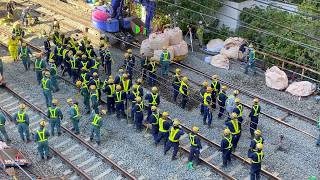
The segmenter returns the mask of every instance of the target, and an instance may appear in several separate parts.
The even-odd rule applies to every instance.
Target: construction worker
[[[58,44],[62,44],[62,40],[60,34],[58,30],[55,30],[52,36],[53,42],[57,47]]]
[[[261,165],[262,159],[264,158],[264,154],[262,150],[263,150],[263,144],[258,143],[256,146],[257,151],[250,153],[248,157],[249,158],[251,159],[250,179],[253,180],[258,180],[260,179]]]
[[[52,59],[49,60],[49,65],[50,69],[49,70],[50,74],[50,78],[52,85],[53,92],[55,92],[59,91],[59,87],[57,79],[57,67],[54,60]]]
[[[71,74],[71,67],[70,62],[72,55],[73,57],[73,53],[70,49],[70,45],[69,45],[65,48],[64,48],[62,53],[63,57],[63,64],[62,75],[63,77],[65,72],[67,72],[68,73],[70,78],[72,77]]]
[[[93,75],[93,79],[92,77],[89,83],[89,85],[95,85],[98,93],[98,97],[100,102],[101,102],[101,91],[102,83],[97,72],[94,72]]]
[[[229,162],[230,164],[231,160],[231,155],[233,144],[232,145],[233,138],[231,137],[233,137],[230,130],[227,127],[223,132],[224,136],[222,140],[221,141],[221,148],[223,163],[223,167],[226,167]]]
[[[232,145],[233,149],[231,150],[235,151],[237,147],[237,145],[241,135],[241,126],[237,119],[238,115],[236,113],[232,113],[231,116],[231,120],[226,122],[225,123],[226,126],[230,131],[232,135],[232,141],[233,147]]]
[[[50,77],[50,72],[46,71],[44,71],[44,75],[45,75],[42,79],[41,81],[42,85],[43,92],[44,94],[47,107],[50,107],[52,103],[52,93],[53,89],[52,84]]]
[[[70,61],[71,69],[71,73],[74,84],[78,78],[79,79],[78,67],[79,67],[81,52],[77,52],[71,59]]]
[[[101,114],[93,112],[89,118],[91,121],[91,128],[92,126],[91,130],[90,141],[93,141],[94,135],[96,138],[96,142],[99,146],[101,142],[101,140],[100,128],[101,128],[103,124],[103,120],[102,118],[104,117],[101,117],[107,114],[106,110],[101,110],[100,113]]]
[[[230,113],[231,114],[236,107],[235,99],[238,97],[239,93],[239,91],[238,90],[234,90],[232,94],[228,96],[228,97],[226,101],[226,110],[228,114],[228,117]]]
[[[126,98],[126,94],[122,89],[121,85],[117,85],[116,88],[116,93],[115,91],[113,98],[114,96],[115,101],[116,113],[118,115],[116,115],[118,119],[125,117],[124,107],[124,105],[125,107],[124,102]]]
[[[187,78],[186,76],[182,78],[181,83],[179,89],[179,91],[182,96],[182,100],[181,105],[182,109],[184,109],[187,103],[189,94],[190,94],[189,90],[188,77]]]
[[[129,99],[130,99],[132,104],[131,113],[131,117],[134,121],[134,108],[136,105],[136,98],[139,97],[143,97],[143,88],[141,88],[138,84],[134,84],[132,89],[130,93],[129,94]]]
[[[79,133],[80,135],[79,122],[81,117],[78,106],[78,103],[73,101],[70,97],[68,100],[67,98],[67,102],[70,108],[69,111],[70,119],[73,125],[73,128],[71,129],[74,133],[78,135]]]
[[[51,52],[51,44],[50,43],[51,39],[49,36],[44,42],[44,47],[46,56],[46,60],[48,63],[49,59],[49,56]]]
[[[171,124],[168,120],[169,113],[167,112],[163,112],[161,117],[159,119],[159,131],[158,136],[155,142],[155,145],[159,144],[159,143],[163,138],[164,142],[164,146],[165,148],[169,135],[169,130],[171,126]]]
[[[19,40],[17,37],[18,36],[12,35],[10,39],[9,37],[8,44],[8,50],[10,55],[13,60],[13,61],[17,61],[18,57]]]
[[[158,64],[157,66],[156,60],[153,56],[150,60],[150,62],[148,66],[149,74],[148,72],[149,76],[149,85],[152,86],[155,84],[156,80],[157,75],[156,77],[157,68]]]
[[[169,71],[169,67],[170,63],[171,55],[167,49],[167,47],[163,47],[162,49],[163,51],[160,57],[160,62],[162,74],[162,76],[168,76]]]
[[[40,123],[40,128],[34,134],[34,139],[38,146],[37,148],[40,155],[41,159],[48,159],[50,158],[49,155],[48,138],[50,135],[46,128],[45,129],[46,124],[44,120],[41,120]]]
[[[157,107],[156,106],[152,106],[151,109],[152,113],[148,118],[148,123],[152,125],[151,133],[154,139],[155,142],[158,136],[159,128],[159,122],[160,114],[157,110]]]
[[[30,55],[32,55],[32,52],[25,42],[23,42],[21,48],[20,46],[18,53],[19,51],[19,58],[21,59],[26,71],[28,71],[30,68]]]
[[[80,63],[79,66],[80,69],[84,68],[85,69],[89,70],[90,68],[90,62],[89,62],[87,57],[84,53],[81,57]]]
[[[99,107],[99,98],[98,91],[95,85],[90,85],[90,98],[92,110],[95,111],[96,114],[100,113],[99,112],[98,105]]]
[[[236,98],[235,101],[234,100],[236,106],[233,111],[234,112],[237,114],[237,119],[240,124],[241,125],[243,121],[243,116],[242,118],[243,112],[243,105],[241,103],[239,98]]]
[[[81,80],[83,84],[89,85],[90,76],[88,72],[88,69],[86,67],[82,67],[80,73]]]
[[[129,55],[127,52],[125,54],[124,52],[123,66],[126,71],[130,71],[129,68],[131,67],[128,67],[129,65],[128,59]]]
[[[53,19],[52,30],[55,31],[59,31],[60,29],[60,25],[56,18]]]
[[[52,106],[49,107],[47,112],[47,116],[49,119],[50,127],[51,131],[51,135],[54,136],[54,129],[56,129],[59,137],[61,134],[61,128],[60,130],[61,122],[62,118],[63,120],[63,115],[61,110],[62,109],[58,108],[58,101],[57,99],[53,99],[52,102]]]
[[[130,80],[133,74],[133,70],[135,65],[135,57],[132,53],[132,49],[128,49],[127,51],[128,55],[128,66],[127,71],[129,72]]]
[[[46,66],[46,65],[42,58],[42,54],[40,53],[38,54],[36,54],[36,59],[34,63],[34,66],[36,74],[36,78],[39,85],[41,84],[41,81],[43,77],[43,70],[45,70]]]
[[[87,45],[85,49],[85,52],[89,60],[91,60],[97,57],[97,56],[92,45],[88,44]],[[89,41],[88,42],[89,44]]]
[[[202,48],[204,43],[203,40],[204,42],[203,36],[204,38],[204,27],[202,21],[199,21],[199,24],[196,31],[196,37],[197,37],[199,41],[199,45],[201,49]]]
[[[123,76],[123,80],[121,84],[122,86],[123,91],[128,95],[131,90],[132,84],[132,82],[129,78],[129,76],[126,72]]]
[[[179,90],[181,83],[181,71],[178,67],[175,71],[174,79],[172,84],[173,88],[173,101],[176,102],[179,92]]]
[[[215,109],[216,107],[216,102],[217,96],[220,91],[220,87],[221,87],[219,80],[219,76],[217,75],[213,75],[212,78],[211,88],[213,89],[212,94],[212,108]]]
[[[93,58],[91,61],[91,64],[90,62],[91,68],[90,66],[91,73],[97,72],[98,73],[101,62],[101,58],[99,57],[95,57],[97,58]]]
[[[202,84],[201,88],[199,92],[200,92],[201,99],[200,102],[201,102],[200,109],[200,114],[203,115],[204,115],[204,103],[203,105],[204,99],[204,95],[207,91],[208,83],[207,81],[204,81]]]
[[[151,92],[152,93],[148,93],[145,97],[146,102],[147,100],[148,106],[147,108],[148,112],[148,117],[150,116],[152,112],[151,110],[151,106],[155,106],[158,107],[160,103],[160,97],[158,93],[158,88],[156,87],[152,87]]]
[[[148,70],[149,68],[148,69],[149,63],[149,59],[148,57],[143,54],[145,53],[142,53],[142,57],[143,57],[141,60],[142,77],[144,80],[146,76],[147,77]]]
[[[82,81],[77,81],[76,84],[77,87],[80,88],[80,93],[83,97],[83,102],[85,107],[86,113],[87,114],[91,113],[90,112],[90,93],[87,85],[81,82]]]
[[[23,141],[27,140],[27,143],[30,142],[29,123],[29,116],[26,112],[26,107],[23,103],[19,105],[19,111],[15,114],[14,114],[13,118],[15,122],[18,126],[18,131],[22,140]]]
[[[251,109],[251,111],[249,115],[250,119],[250,133],[252,138],[254,134],[254,132],[257,128],[258,123],[259,119],[259,115],[261,111],[261,106],[259,104],[259,100],[258,98],[254,98],[253,103],[254,103]]]
[[[137,130],[140,131],[143,129],[143,125],[142,123],[144,118],[143,113],[144,108],[144,104],[141,97],[139,96],[135,98],[136,102],[136,103],[133,109],[135,119],[134,120],[136,127]]]
[[[203,123],[204,125],[208,124],[208,127],[211,128],[212,118],[212,89],[211,87],[207,87],[206,93],[204,94],[203,99],[204,114],[203,119]],[[208,122],[207,124],[207,120],[208,118]]]
[[[251,141],[250,143],[250,147],[248,151],[248,157],[250,153],[257,151],[256,148],[256,144],[261,143],[259,144],[264,144],[264,139],[261,134],[261,131],[258,129],[254,131],[254,137]]]
[[[192,127],[192,132],[190,133],[189,134],[190,147],[190,151],[188,159],[188,169],[193,169],[193,159],[195,159],[195,163],[198,165],[200,162],[200,158],[199,160],[200,155],[200,151],[202,148],[201,141],[197,134],[199,132],[199,128],[195,126]]]
[[[172,160],[178,159],[176,157],[179,148],[179,144],[180,138],[184,133],[182,129],[181,131],[180,125],[180,121],[179,120],[175,118],[173,121],[173,127],[171,127],[169,134],[169,141],[167,141],[164,151],[164,155],[166,154],[168,150],[172,147],[174,148],[172,156]]]
[[[123,79],[124,71],[121,67],[118,71],[118,74],[115,78],[114,82],[116,85],[120,84],[118,85],[122,85],[122,82],[124,78]]]
[[[105,85],[105,88],[103,88],[103,92],[105,92],[107,97],[107,107],[108,113],[109,115],[114,112],[115,112],[115,101],[114,97],[116,86],[113,79],[109,79],[108,81],[108,85]]]
[[[7,17],[9,20],[13,20],[14,13],[15,7],[15,2],[11,0],[7,3],[6,7],[7,13]]]
[[[59,44],[55,47],[54,52],[54,54],[56,58],[56,64],[58,67],[62,64],[63,58],[63,53],[62,55],[63,50],[64,50],[62,45],[60,44]]]
[[[19,40],[23,39],[21,38],[24,37],[25,33],[21,27],[20,23],[18,22],[16,22],[13,26],[12,35],[13,35]]]
[[[218,100],[219,110],[218,118],[221,118],[224,114],[226,103],[227,98],[226,94],[226,90],[229,88],[226,86],[222,86],[221,91],[219,92],[217,100]]]
[[[2,141],[6,141],[8,143],[12,142],[11,141],[8,136],[6,131],[5,126],[6,119],[2,112],[0,112],[0,131],[3,137],[0,136],[0,140]]]
[[[105,68],[106,75],[109,76],[111,75],[112,71],[111,71],[113,59],[112,58],[111,53],[109,49],[109,45],[106,45],[106,50],[105,48],[104,53],[102,57],[101,58]]]
[[[3,75],[3,61],[0,56],[0,72],[1,78]],[[2,54],[5,54],[5,51],[2,51]]]
[[[249,68],[252,69],[253,73],[254,71],[254,75],[256,74],[255,61],[255,49],[254,49],[252,44],[250,44],[249,47],[249,59],[247,64],[245,68],[245,74],[249,74],[248,73]]]

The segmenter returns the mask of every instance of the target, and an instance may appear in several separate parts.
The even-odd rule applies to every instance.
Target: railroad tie
[[[228,174],[231,176],[232,176],[238,171],[241,169],[242,169],[243,165],[239,164],[234,168],[232,168],[233,170]]]
[[[80,153],[70,158],[70,161],[73,161],[79,158],[80,157],[81,157],[87,153],[87,151],[85,150]]]
[[[93,164],[95,165],[88,167],[90,168],[85,169],[84,172],[88,173],[89,172],[96,169],[97,168],[104,163],[102,161],[98,161],[100,162]]]
[[[14,98],[11,96],[6,98],[5,98],[0,101],[1,104],[7,101],[9,101]]]
[[[73,172],[74,171],[72,171],[69,169],[68,169],[64,171],[63,174],[64,175],[66,176],[67,175]]]
[[[16,105],[16,107],[19,103],[18,99],[17,101],[14,101],[3,106],[5,108],[11,107],[12,105]]]
[[[102,173],[92,179],[98,180],[103,178],[113,170],[110,168],[108,169]]]
[[[71,141],[71,139],[68,139],[55,146],[54,147],[54,148],[58,148],[61,147]]]
[[[66,150],[62,152],[61,153],[61,154],[65,155],[72,151],[76,148],[80,146],[77,144],[76,144],[72,146]]]
[[[124,178],[120,175],[118,176],[117,177],[115,180],[120,180]]]
[[[0,95],[1,100],[3,96],[7,96],[8,94],[9,93],[5,92],[0,94]]]
[[[75,174],[69,179],[71,180],[75,180],[82,179],[76,174]]]
[[[85,161],[79,164],[78,167],[82,167],[86,165],[92,161],[93,161],[97,158],[94,156],[91,157]]]
[[[209,148],[209,147],[206,143],[202,148],[201,150],[200,148],[200,153],[201,153],[205,150]]]
[[[146,179],[143,175],[139,177],[138,180],[142,180]]]
[[[20,106],[15,106],[9,109],[8,110],[9,113],[18,111],[19,107]]]

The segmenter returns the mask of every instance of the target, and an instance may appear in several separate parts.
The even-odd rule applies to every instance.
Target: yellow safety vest
[[[152,68],[151,68],[150,72],[153,73],[156,71],[156,63],[155,62],[153,63],[151,62],[150,64]]]
[[[127,93],[129,90],[129,84],[130,80],[129,79],[125,81],[122,81],[123,85],[123,91]]]
[[[18,112],[17,114],[18,118],[17,122],[20,123],[24,123],[25,121],[25,117],[24,119],[25,113],[25,112],[22,113]]]
[[[153,125],[158,125],[159,124],[159,120],[160,114],[158,113],[152,113],[152,116],[154,116],[156,120],[156,122],[154,123],[151,124]]]
[[[47,83],[49,79],[43,78],[42,81],[42,88],[45,90],[49,90],[47,87]]]
[[[223,138],[226,139],[228,142],[228,146],[224,149],[231,149],[233,145],[232,142],[232,136],[229,136],[229,138],[225,137]]]
[[[36,59],[35,64],[35,69],[37,70],[41,70],[42,71],[43,70],[42,65],[43,61],[40,59],[41,60]]]
[[[92,69],[96,69],[97,70],[98,69],[98,65],[101,63],[95,60],[94,65],[90,68]]]
[[[265,154],[261,151],[262,152],[255,152],[255,153],[257,156],[257,161],[252,160],[252,163],[257,164],[261,163],[262,159],[264,155]]]
[[[44,142],[48,140],[46,136],[45,135],[46,130],[45,127],[42,131],[38,130],[37,131],[38,136],[39,138],[38,142]]]
[[[151,93],[152,98],[152,102],[148,104],[155,105],[157,105],[157,100],[156,102],[158,95],[158,93],[154,95],[154,94]]]
[[[144,105],[142,101],[139,105],[138,103],[139,108],[140,109],[135,111],[137,112],[142,112],[144,108]]]
[[[180,79],[180,75],[176,74],[174,75],[175,81],[174,79],[174,84],[179,85],[180,85],[181,81]]]
[[[62,47],[58,48],[60,47],[57,47],[57,55],[59,56],[63,56],[61,53]]]
[[[203,104],[204,106],[208,106],[209,104],[208,100],[207,102],[207,97],[211,97],[211,93],[206,92],[203,97]],[[211,106],[211,101],[210,104]]]
[[[106,96],[108,97],[112,97],[115,91],[115,84],[111,84],[113,85],[108,85],[110,89],[110,94]]]
[[[49,107],[50,117],[50,118],[54,118],[53,119],[57,118],[57,107],[53,108]]]
[[[92,124],[92,125],[96,126],[100,126],[98,124],[99,122],[102,117],[101,117],[97,114],[96,113],[93,119]]]
[[[168,51],[164,51],[163,54],[163,61],[169,61],[169,52]]]
[[[82,73],[81,75],[82,79],[82,83],[85,84],[86,84],[90,81],[86,80],[86,77],[87,73]]]
[[[170,131],[169,138],[170,141],[173,142],[179,142],[179,139],[175,139],[176,134],[181,130],[179,128],[175,129],[173,126]]]
[[[13,28],[14,34],[17,36],[21,36],[22,32],[22,29],[20,28]]]
[[[132,92],[135,98],[139,96],[140,94],[140,92],[138,88],[136,91],[132,90]],[[133,101],[134,101],[134,100],[133,99]]]
[[[79,114],[79,110],[78,105],[74,104],[73,106],[76,113],[74,117],[72,118],[78,118],[80,113]]]
[[[242,104],[240,104],[237,106],[237,110],[238,109],[240,113],[239,113],[238,117],[242,117],[243,113],[243,108]]]
[[[216,92],[218,91],[217,87],[218,81],[213,81],[212,83],[213,91]]]
[[[71,68],[77,70],[76,63],[76,61],[75,56],[74,58],[70,60]]]
[[[231,133],[234,135],[236,135],[240,133],[239,124],[237,120],[231,120],[231,122],[233,126],[234,132]]]
[[[254,138],[254,140],[256,143],[256,144],[260,143],[263,144],[263,140],[260,136],[259,140],[258,140]]]
[[[195,138],[197,135],[190,133],[189,136],[189,140],[191,145],[196,147],[199,145],[195,143]]]
[[[94,58],[91,56],[92,49],[89,49],[89,52],[87,48],[86,47],[86,52],[88,56],[89,60],[90,59]]]
[[[185,82],[181,81],[180,88],[179,89],[180,93],[184,95],[189,95],[188,86]],[[184,85],[185,86],[187,90],[187,94],[185,94],[185,93],[183,89]]]
[[[164,129],[164,122],[167,121],[162,118],[159,118],[159,131],[162,132],[168,132],[168,130]]]
[[[258,116],[259,115],[258,111],[259,107],[259,105],[254,105],[252,109],[253,109],[254,113],[253,112],[253,116]]]
[[[82,66],[82,67],[87,68],[87,66],[88,62],[81,62]]]
[[[123,101],[122,98],[122,91],[117,91],[116,94],[116,101],[114,102],[122,102]]]
[[[95,80],[97,79],[93,79],[96,85],[96,88],[99,89],[100,89],[100,79]]]
[[[54,57],[54,53],[52,51],[49,56],[49,60],[54,60],[53,57]]]

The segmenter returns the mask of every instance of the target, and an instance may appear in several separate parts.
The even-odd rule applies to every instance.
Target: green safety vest
[[[50,117],[50,118],[54,118],[53,119],[57,118],[57,107],[53,108],[49,107]]]
[[[152,116],[154,116],[156,120],[156,122],[154,123],[151,124],[153,125],[158,125],[159,124],[159,120],[160,114],[158,113],[153,113]]]
[[[203,104],[204,106],[208,106],[209,104],[208,100],[207,102],[207,97],[211,97],[211,93],[206,92],[203,97]],[[210,103],[211,105],[211,102]]]
[[[96,113],[93,119],[92,124],[93,125],[98,127],[99,126],[98,122],[99,123],[102,117],[101,117],[97,114]]]
[[[95,80],[97,79],[93,79],[96,85],[96,88],[99,89],[100,89],[100,79]]]
[[[67,48],[66,50],[65,48],[62,53],[63,59],[65,59],[66,55],[68,52]]]
[[[98,98],[99,98],[97,89],[95,92],[96,93],[91,93],[90,97],[96,96],[98,100]]]
[[[142,101],[139,105],[138,103],[139,108],[140,109],[135,111],[137,112],[142,112],[144,108],[144,105]]]
[[[107,97],[112,97],[115,91],[115,84],[112,84],[107,86],[110,88],[110,94],[107,95]]]
[[[90,68],[93,69],[98,69],[98,67],[100,63],[101,62],[99,62],[95,60],[94,65]]]
[[[83,67],[87,68],[87,66],[88,62],[81,62],[82,66]]]
[[[258,116],[259,115],[258,111],[259,107],[259,105],[254,105],[253,108],[252,107],[254,114],[253,112],[253,116]]]
[[[45,127],[42,131],[38,130],[37,131],[38,136],[39,138],[38,142],[44,142],[48,140],[45,134],[46,130]]]
[[[71,68],[73,69],[77,69],[76,64],[76,59],[74,58],[70,60]]]
[[[28,48],[21,48],[21,54],[23,57],[27,57],[28,55]]]
[[[197,135],[190,133],[189,136],[189,140],[191,145],[196,147],[199,145],[195,143],[195,138]]]
[[[89,59],[92,59],[94,57],[92,56],[91,55],[92,49],[89,49],[89,52],[87,48],[86,47],[86,52],[88,56]]]
[[[61,53],[62,47],[58,48],[60,47],[57,47],[57,55],[59,56],[63,56]]]
[[[35,69],[38,70],[42,71],[43,70],[42,65],[43,61],[40,59],[41,60],[36,59],[35,64]]]
[[[114,102],[122,102],[123,101],[122,98],[122,91],[117,91],[116,94],[116,101]]]
[[[213,91],[216,92],[218,91],[217,87],[218,81],[213,81],[212,83]]]
[[[263,139],[260,137],[258,141],[256,138],[252,139],[256,142],[256,144],[260,143],[263,144]]]
[[[224,140],[225,138],[228,142],[228,146],[224,149],[231,149],[233,145],[232,142],[232,136],[230,135],[228,139],[228,137],[224,137]]]
[[[154,95],[155,94],[151,93],[152,98],[152,102],[148,104],[155,105],[157,105],[157,100],[156,102],[158,95],[158,93]]]
[[[188,86],[185,82],[181,81],[180,88],[179,89],[180,93],[184,95],[189,95]],[[186,87],[187,91],[187,94],[185,94],[184,89],[183,91],[183,87]]]
[[[170,131],[169,138],[170,141],[173,142],[179,142],[179,139],[174,139],[176,135],[180,130],[179,128],[175,129],[173,126]]]
[[[164,51],[163,54],[163,61],[169,61],[169,52],[168,51]]]
[[[47,87],[47,83],[49,79],[44,78],[40,81],[42,81],[42,88],[45,90],[49,90]]]
[[[126,94],[129,90],[129,86],[130,80],[129,79],[125,81],[122,81],[123,85],[123,89],[125,93],[126,91]]]
[[[79,114],[79,110],[78,105],[74,104],[73,107],[76,113],[74,117],[72,118],[78,118],[80,113]]]
[[[25,112],[21,113],[19,111],[17,114],[18,118],[17,122],[20,123],[24,123],[25,121],[25,117],[24,119],[25,115]]]
[[[55,64],[52,64],[51,68],[54,70],[54,74],[52,75],[57,75],[57,68]]]
[[[240,103],[237,107],[237,109],[238,109],[240,113],[239,113],[238,117],[242,117],[243,113],[243,107]]]
[[[153,64],[152,62],[150,63],[152,68],[150,71],[152,73],[154,73],[156,70],[156,63],[154,62]]]
[[[159,118],[159,131],[162,132],[168,132],[168,130],[164,129],[164,122],[167,121],[162,118]]]
[[[86,80],[86,77],[87,73],[82,73],[81,75],[82,79],[82,83],[86,84],[90,81]]]
[[[239,124],[237,120],[231,120],[232,126],[233,124],[234,132],[231,133],[234,135],[236,135],[240,133]]]
[[[265,154],[261,151],[262,152],[255,152],[255,153],[257,156],[257,161],[252,160],[252,163],[257,164],[261,163],[262,159],[264,155]]]
[[[22,32],[22,29],[20,28],[13,28],[14,34],[17,36],[21,36]]]

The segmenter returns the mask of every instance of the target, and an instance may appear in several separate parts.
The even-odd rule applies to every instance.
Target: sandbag
[[[239,48],[244,42],[245,44],[245,40],[243,38],[237,37],[231,37],[227,39],[226,39],[224,43],[224,47],[226,48],[231,47],[237,47]]]
[[[110,15],[106,13],[108,12],[98,10],[96,10],[92,12],[92,19],[94,19],[96,21],[106,21],[109,17],[110,19]]]
[[[163,51],[161,50],[154,50],[154,54],[153,52],[154,56],[153,56],[156,60],[160,61],[160,58]],[[169,51],[170,55],[170,60],[173,60],[174,56],[175,56],[173,47],[171,46],[170,46],[166,49]]]
[[[309,96],[315,92],[316,90],[316,85],[310,82],[306,81],[302,81],[298,82],[294,82],[291,84],[289,86],[286,90],[288,92],[293,95],[298,96]]]
[[[171,29],[166,29],[164,30],[164,34],[166,34],[169,38],[169,44],[172,45],[176,45],[180,43],[182,40],[183,42],[183,35],[181,29],[178,27],[176,27],[172,29],[170,28]]]
[[[228,59],[232,59],[236,60],[240,58],[241,58],[241,53],[239,53],[239,47],[235,46],[231,46],[233,47],[227,47],[227,48],[225,47],[220,50],[220,54],[221,54],[225,55]]]
[[[224,46],[224,41],[220,39],[214,39],[210,40],[206,46],[207,50],[213,52],[220,52],[220,51]]]
[[[265,72],[266,84],[268,87],[279,90],[282,90],[288,87],[288,78],[285,72],[281,70],[276,66],[273,66]]]
[[[211,59],[211,60],[210,64],[216,67],[226,69],[228,70],[229,68],[229,60],[226,56],[222,54],[220,54],[213,56]]]
[[[181,41],[179,44],[171,46],[169,47],[172,47],[174,51],[174,55],[177,56],[186,56],[188,53],[188,46],[186,42],[185,41]]]
[[[169,45],[169,38],[166,34],[162,33],[160,34],[152,33],[151,35],[150,33],[149,40],[149,44],[151,49],[155,50],[159,50],[163,48],[164,47],[168,47]]]
[[[149,57],[153,56],[153,51],[150,47],[150,44],[149,39],[146,39],[142,41],[140,49],[140,53],[141,55],[144,54],[144,56],[148,56]]]

